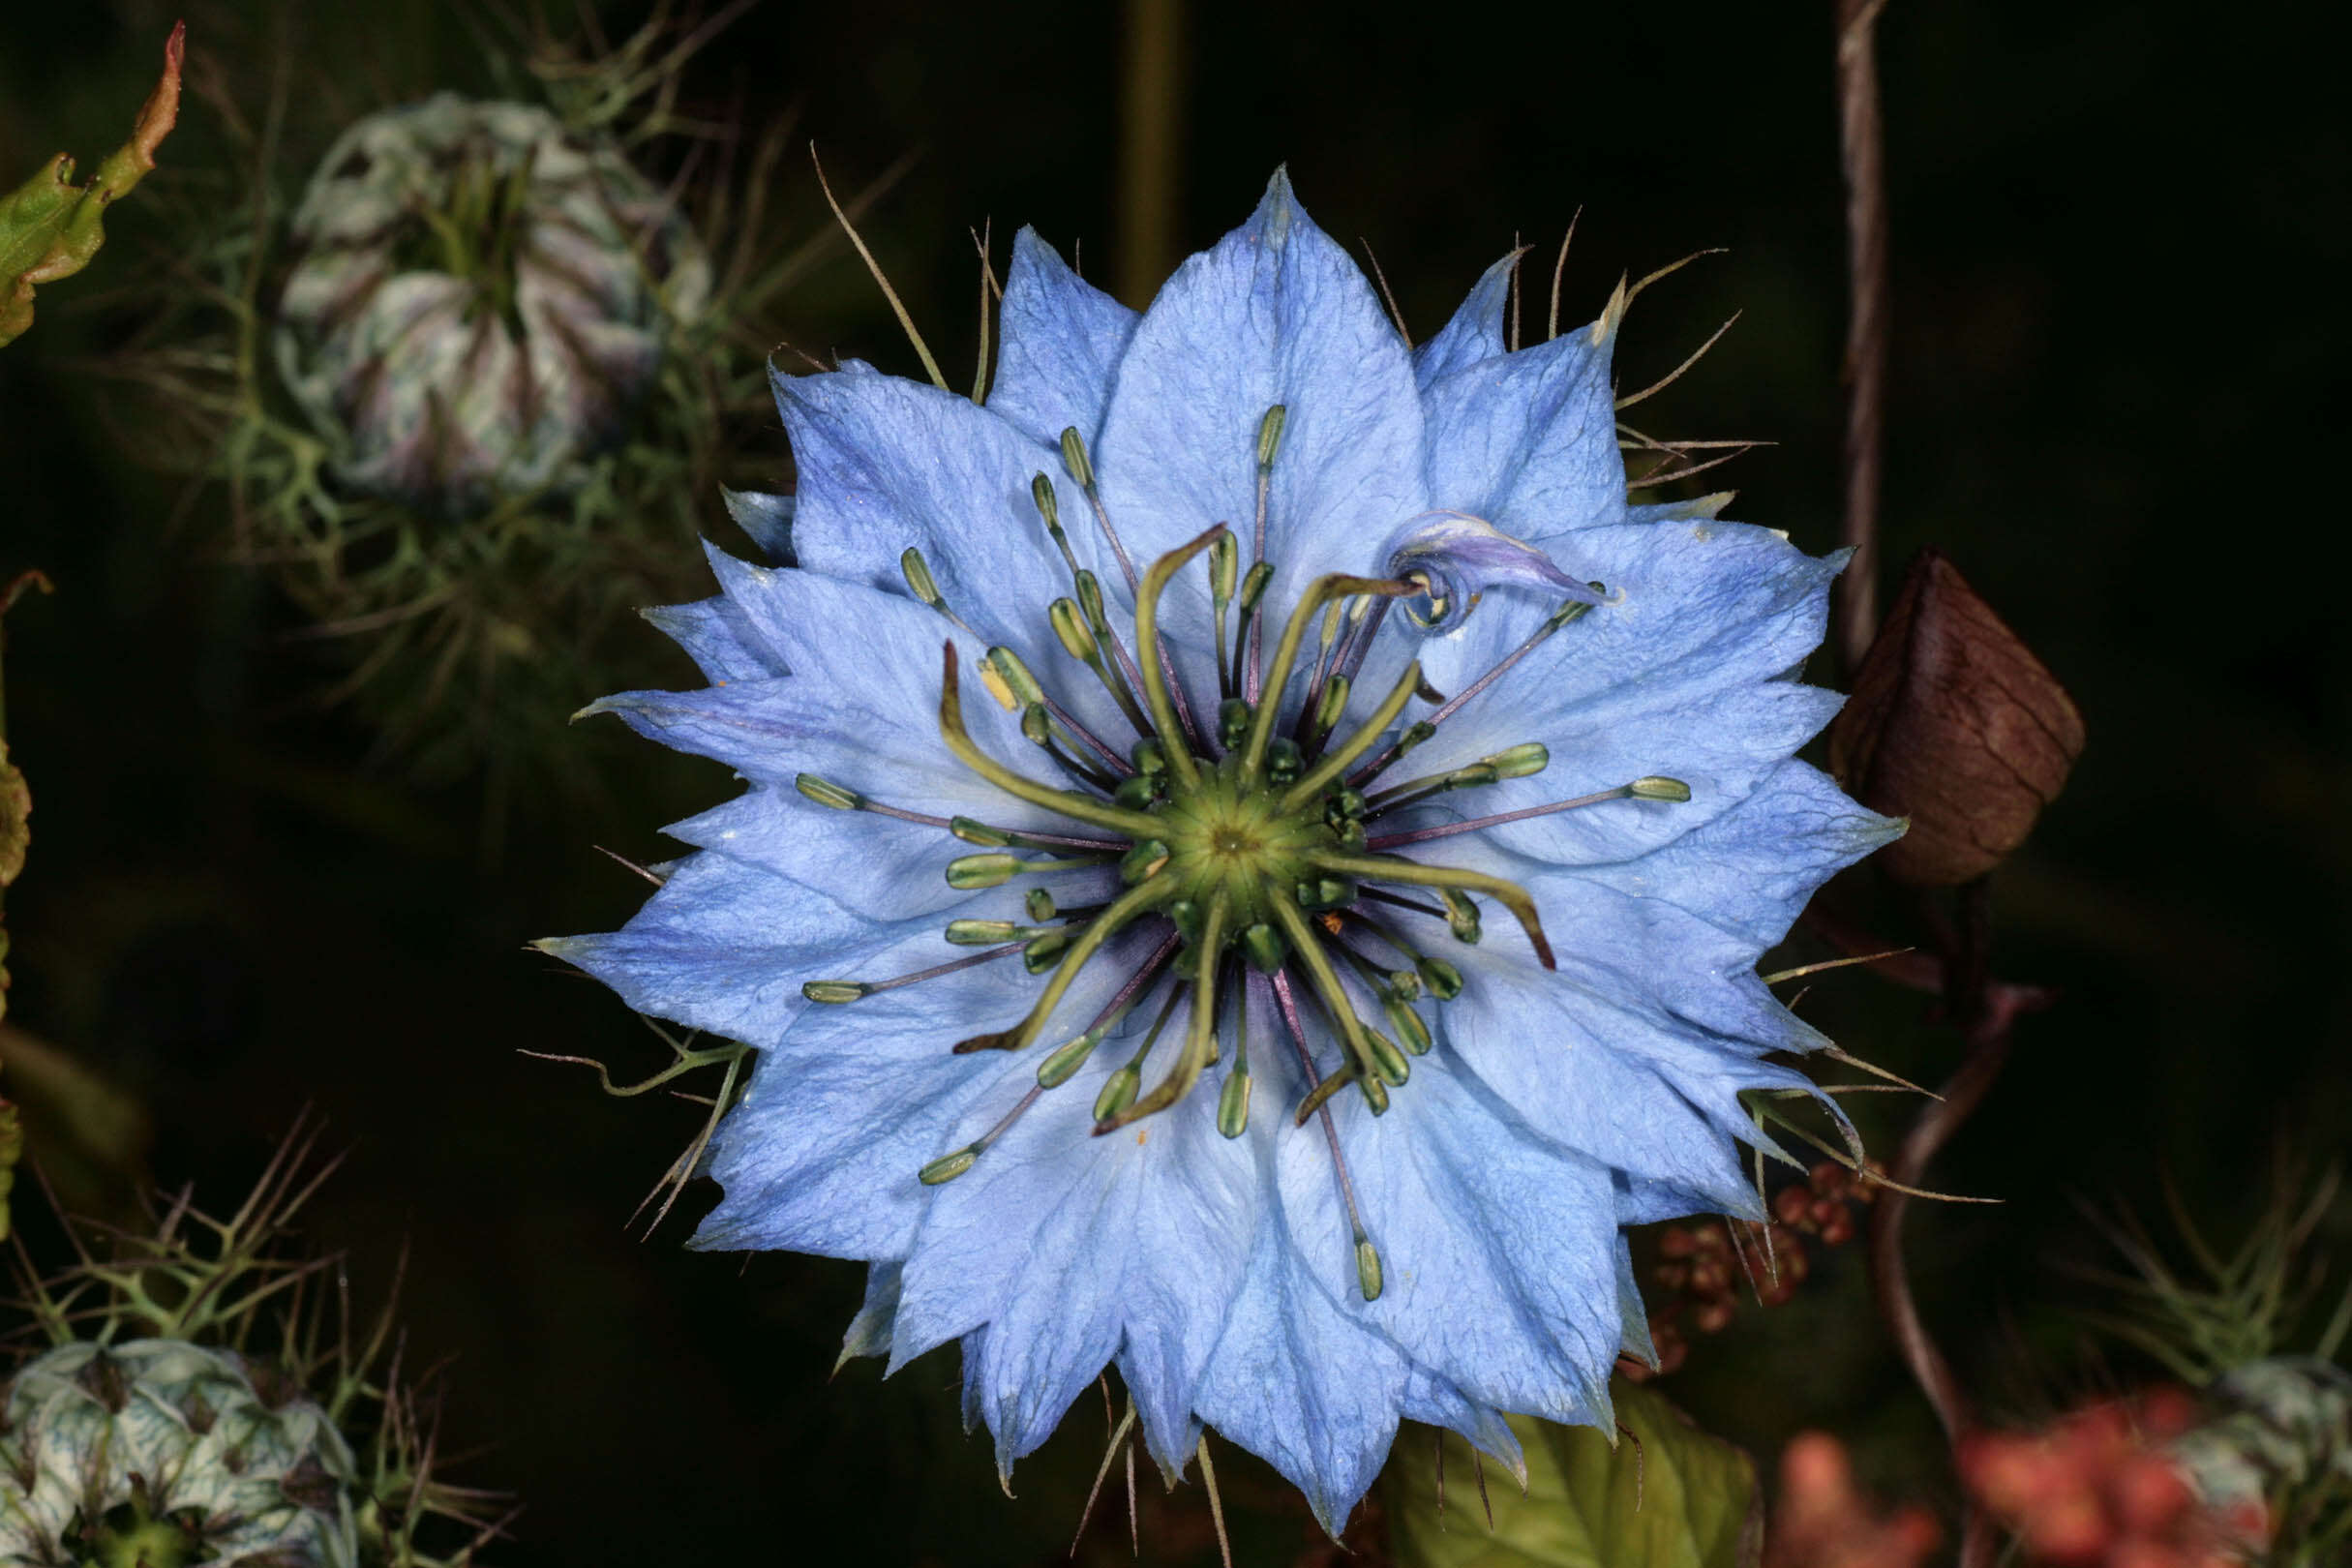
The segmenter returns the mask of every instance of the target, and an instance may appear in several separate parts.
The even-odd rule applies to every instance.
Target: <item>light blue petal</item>
[[[1015,237],[999,317],[1001,347],[998,368],[986,407],[1044,446],[1058,444],[1062,430],[1074,427],[1092,446],[1097,438],[1118,364],[1140,318],[1136,313],[1079,278],[1034,229],[1024,226]]]
[[[895,1314],[900,1292],[902,1268],[898,1262],[889,1261],[869,1264],[866,1288],[861,1306],[845,1333],[843,1346],[834,1368],[836,1372],[852,1359],[889,1355],[892,1321]]]
[[[792,531],[796,501],[795,496],[737,491],[722,487],[722,499],[731,518],[774,565],[790,565],[795,559]]]
[[[772,678],[789,673],[782,660],[764,645],[741,611],[722,595],[696,602],[642,610],[644,618],[674,640],[687,652],[708,679],[716,682]]]
[[[1618,1303],[1623,1327],[1620,1353],[1656,1370],[1660,1362],[1651,1335],[1646,1308],[1642,1298],[1627,1238],[1620,1231],[1616,1249]]]
[[[1413,350],[1413,366],[1417,386],[1426,394],[1433,383],[1482,361],[1507,353],[1505,318],[1513,272],[1520,259],[1520,252],[1505,256],[1487,269],[1443,329]]]
[[[1595,343],[1590,328],[1581,328],[1515,353],[1482,359],[1428,382],[1424,394],[1428,432],[1428,488],[1433,504],[1469,512],[1519,537],[1542,545],[1567,532],[1625,522],[1627,513],[1625,471],[1618,450],[1610,360],[1613,339]]]
[[[1112,519],[1140,564],[1221,521],[1234,527],[1251,559],[1258,429],[1270,406],[1288,410],[1272,479],[1268,554],[1282,568],[1277,594],[1290,594],[1321,571],[1365,569],[1366,543],[1428,507],[1420,470],[1421,415],[1406,350],[1354,262],[1299,209],[1285,175],[1278,172],[1250,222],[1182,266],[1148,310],[1120,366],[1096,464]],[[1180,581],[1190,597],[1200,593],[1190,575]]]
[[[1529,1135],[1439,1053],[1415,1059],[1409,1083],[1394,1094],[1387,1115],[1374,1119],[1353,1094],[1332,1100],[1365,1225],[1381,1253],[1386,1284],[1377,1301],[1361,1301],[1349,1227],[1327,1152],[1312,1133],[1289,1138],[1282,1151],[1282,1186],[1294,1247],[1331,1298],[1474,1401],[1564,1422],[1608,1422],[1607,1381],[1622,1336],[1615,1292],[1613,1198],[1605,1165]]]

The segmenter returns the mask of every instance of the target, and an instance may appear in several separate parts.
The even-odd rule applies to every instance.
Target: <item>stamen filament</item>
[[[1086,497],[1121,568],[1131,592],[1137,589],[1138,576],[1131,558],[1111,523],[1100,495],[1091,462],[1079,432],[1073,427],[1065,429],[1060,437],[1060,444],[1066,467]]]
[[[1140,737],[1153,734],[1151,724],[1136,700],[1122,669],[1104,660],[1101,649],[1107,641],[1119,651],[1121,666],[1126,662],[1123,648],[1116,648],[1115,633],[1101,616],[1068,597],[1055,600],[1049,608],[1049,619],[1066,652],[1092,672]],[[1091,581],[1090,574],[1080,573],[1081,584]]]
[[[971,738],[963,724],[957,672],[957,648],[950,643],[944,645],[939,722],[944,743],[968,768],[1006,793],[1057,813],[1133,837],[1150,835],[1159,829],[1158,820],[1139,812],[1130,811],[1070,792],[1043,785],[1011,770],[982,751]]]
[[[991,848],[1069,848],[1115,855],[1124,852],[1128,844],[1121,841],[1000,829],[959,815],[946,825],[958,839]]]
[[[1435,919],[1444,920],[1449,918],[1446,910],[1441,907],[1375,889],[1359,889],[1359,895],[1363,898],[1413,911]]]
[[[1195,948],[1197,955],[1191,1017],[1184,1050],[1167,1075],[1150,1093],[1118,1114],[1098,1122],[1093,1133],[1101,1135],[1172,1105],[1191,1091],[1209,1061],[1216,1043],[1216,973],[1221,960],[1229,905],[1229,894],[1220,888],[1205,917]]]
[[[1217,1122],[1221,1134],[1229,1139],[1240,1136],[1247,1129],[1251,1089],[1251,1079],[1248,1058],[1250,987],[1237,967],[1233,988],[1236,1002],[1235,1053],[1220,1093]]]
[[[1673,800],[1678,798],[1660,787],[1674,784],[1680,789],[1679,800],[1689,799],[1688,787],[1673,779],[1644,779],[1577,798],[1460,822],[1379,835],[1368,839],[1366,848],[1376,851],[1441,838],[1619,799],[1639,798]]]
[[[1361,1293],[1368,1302],[1378,1298],[1381,1290],[1381,1272],[1378,1254],[1368,1237],[1347,1165],[1328,1105],[1317,1105],[1350,1227]],[[1308,1047],[1287,975],[1277,975],[1271,979],[1280,1009],[1306,1074],[1312,1080],[1317,1071]]]
[[[1296,811],[1313,799],[1379,739],[1400,715],[1422,682],[1422,668],[1417,660],[1410,664],[1372,714],[1343,743],[1328,754],[1282,797],[1278,808],[1284,813]]]
[[[1266,562],[1271,473],[1286,420],[1286,406],[1271,405],[1262,417],[1258,432],[1254,516],[1254,543],[1252,570]],[[1262,690],[1259,674],[1264,612],[1262,597],[1248,609],[1248,668],[1242,696],[1256,704]]]
[[[802,985],[802,994],[811,1002],[840,1004],[856,1001],[876,993],[917,983],[1010,955],[1021,950],[1024,943],[1015,942],[922,970],[881,981],[811,980]]]
[[[968,1171],[980,1156],[1004,1135],[1036,1101],[1043,1092],[1041,1087],[1033,1086],[1014,1106],[986,1132],[970,1144],[922,1167],[918,1179],[925,1185],[940,1185]]]
[[[1314,852],[1306,857],[1311,864],[1344,876],[1455,890],[1474,890],[1486,892],[1509,909],[1524,929],[1539,960],[1546,970],[1557,968],[1531,897],[1517,884],[1483,873],[1456,867],[1432,866],[1390,857],[1355,856]]]
[[[1198,788],[1200,774],[1184,735],[1180,733],[1161,664],[1166,661],[1157,625],[1159,601],[1172,576],[1195,557],[1230,532],[1221,522],[1184,545],[1160,557],[1146,573],[1137,591],[1135,624],[1138,646],[1161,651],[1161,659],[1146,666],[1142,674],[1145,692],[1163,745],[1169,769],[1185,789]]]
[[[1426,721],[1432,730],[1502,677],[1558,630],[1585,614],[1592,606],[1574,600],[1565,603],[1521,645],[1482,676],[1438,708]],[[1401,754],[1402,747],[1392,746],[1358,772],[1349,782],[1359,787],[1377,775]]]
[[[1331,574],[1314,580],[1292,612],[1285,625],[1265,682],[1265,701],[1257,701],[1257,692],[1245,693],[1256,705],[1245,743],[1241,767],[1243,779],[1253,782],[1262,767],[1281,692],[1290,677],[1308,623],[1316,610],[1331,599],[1356,593],[1397,596],[1411,591],[1406,585],[1389,580]]]
[[[1278,886],[1267,889],[1278,921],[1282,923],[1297,957],[1325,1003],[1333,1022],[1358,1070],[1372,1071],[1373,1057],[1337,974],[1310,923],[1292,897]]]
[[[1140,1084],[1142,1068],[1183,995],[1182,985],[1172,985],[1158,1014],[1139,1046],[1127,1063],[1111,1073],[1099,1093],[1094,1112],[1099,1124],[1117,1116],[1128,1107]],[[1098,1125],[1098,1134],[1103,1130]]]
[[[1039,1067],[1039,1081],[1047,1088],[1057,1087],[1081,1067],[1107,1032],[1129,1013],[1145,991],[1157,980],[1181,940],[1172,932],[1123,985],[1082,1033],[1049,1054]]]
[[[971,1037],[952,1047],[957,1054],[994,1048],[1018,1051],[1032,1044],[1080,970],[1108,938],[1139,913],[1176,896],[1179,889],[1173,879],[1156,876],[1128,890],[1091,922],[1066,951],[1030,1012],[1011,1030]]]

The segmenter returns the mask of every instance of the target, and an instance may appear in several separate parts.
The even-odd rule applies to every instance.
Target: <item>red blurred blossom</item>
[[[1856,1487],[1846,1449],[1838,1439],[1822,1432],[1804,1432],[1790,1442],[1782,1457],[1779,1496],[1764,1560],[1765,1568],[1919,1568],[1940,1543],[1942,1533],[1932,1516],[1915,1504],[1882,1513]]]

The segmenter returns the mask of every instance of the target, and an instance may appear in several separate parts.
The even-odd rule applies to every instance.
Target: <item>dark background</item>
[[[102,1071],[151,1109],[153,1175],[230,1204],[300,1106],[317,1105],[351,1161],[317,1205],[310,1233],[379,1287],[405,1239],[412,1354],[455,1357],[447,1440],[484,1450],[461,1474],[528,1499],[506,1563],[582,1565],[831,1555],[880,1563],[1044,1562],[1065,1549],[1102,1430],[1089,1407],[1000,1496],[984,1440],[954,1432],[951,1354],[881,1383],[871,1363],[826,1377],[861,1282],[849,1264],[686,1254],[679,1221],[644,1244],[622,1222],[697,1124],[691,1105],[604,1100],[585,1073],[519,1059],[519,1047],[653,1064],[660,1049],[609,995],[523,949],[527,938],[618,924],[645,889],[590,847],[658,859],[658,827],[728,792],[717,768],[583,729],[559,766],[599,771],[603,802],[527,798],[486,854],[482,790],[377,762],[364,719],[312,703],[321,669],[289,606],[217,552],[217,502],[141,466],[136,413],[84,361],[117,340],[131,307],[106,292],[162,235],[139,194],[91,273],[44,294],[39,325],[0,357],[0,569],[45,566],[60,590],[10,618],[10,743],[37,797],[32,863],[11,897],[13,1022]],[[2348,156],[2336,54],[2282,7],[1894,1],[1882,26],[1895,293],[1885,535],[1890,568],[1937,542],[2073,691],[2092,737],[2070,788],[1994,887],[2001,972],[2064,988],[1934,1180],[2005,1204],[1916,1213],[1912,1251],[1930,1320],[1994,1406],[2028,1413],[2087,1384],[2055,1263],[2098,1255],[2072,1201],[2124,1196],[2152,1211],[2161,1172],[2216,1221],[2250,1213],[2277,1138],[2324,1161],[2351,1130],[2346,706],[2339,475]],[[1824,551],[1836,541],[1845,284],[1828,7],[1717,4],[1493,9],[1195,4],[1184,21],[1179,249],[1198,249],[1244,217],[1278,161],[1330,233],[1371,241],[1417,335],[1520,233],[1549,253],[1581,205],[1566,314],[1588,320],[1615,280],[1704,246],[1729,246],[1645,294],[1622,342],[1621,383],[1646,385],[1736,308],[1743,318],[1699,369],[1643,411],[1654,434],[1774,440],[1727,470],[1739,516]],[[1122,10],[1095,4],[808,6],[767,0],[689,70],[691,92],[759,123],[794,106],[846,189],[914,156],[865,228],[949,368],[970,375],[974,225],[1029,223],[1114,277]],[[1670,1391],[1760,1456],[1806,1424],[1847,1434],[1879,1484],[1933,1501],[1949,1495],[1927,1417],[1871,1318],[1855,1257],[1830,1256],[1797,1301],[1702,1343]],[[0,27],[0,179],[67,145],[94,164],[149,82],[168,6],[117,3],[9,11]],[[369,0],[287,35],[299,96],[368,103],[487,78],[460,12]],[[1943,1076],[1957,1049],[1914,1001],[1849,973],[1806,1004],[1851,1048],[1914,1075]],[[855,261],[836,255],[777,312],[776,333],[804,349],[915,365]],[[1314,1544],[1303,1511],[1234,1455],[1244,1561],[1286,1561]],[[261,96],[271,61],[262,13],[191,17],[236,90]],[[1198,1560],[1209,1546],[1197,1489],[1161,1507],[1146,1473],[1146,1561]],[[221,145],[194,105],[159,183]],[[813,194],[798,156],[779,178],[799,211]],[[785,474],[780,434],[747,437]]]

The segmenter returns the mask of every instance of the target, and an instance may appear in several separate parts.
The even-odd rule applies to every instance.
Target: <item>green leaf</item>
[[[1611,1386],[1618,1419],[1632,1435],[1618,1433],[1614,1448],[1600,1430],[1511,1417],[1527,1456],[1526,1493],[1499,1467],[1485,1478],[1494,1525],[1489,1531],[1469,1449],[1459,1436],[1445,1433],[1442,1505],[1437,1465],[1425,1429],[1411,1429],[1401,1438],[1384,1479],[1392,1522],[1392,1546],[1399,1568],[1755,1568],[1761,1557],[1764,1514],[1753,1463],[1741,1450],[1697,1429],[1660,1394],[1618,1378]]]
[[[0,196],[0,347],[9,344],[32,326],[34,287],[81,271],[104,242],[103,218],[107,206],[134,188],[154,164],[154,151],[177,122],[185,28],[179,22],[166,42],[163,75],[137,114],[130,140],[106,160],[88,186],[73,184],[74,160],[61,152],[15,192]]]

